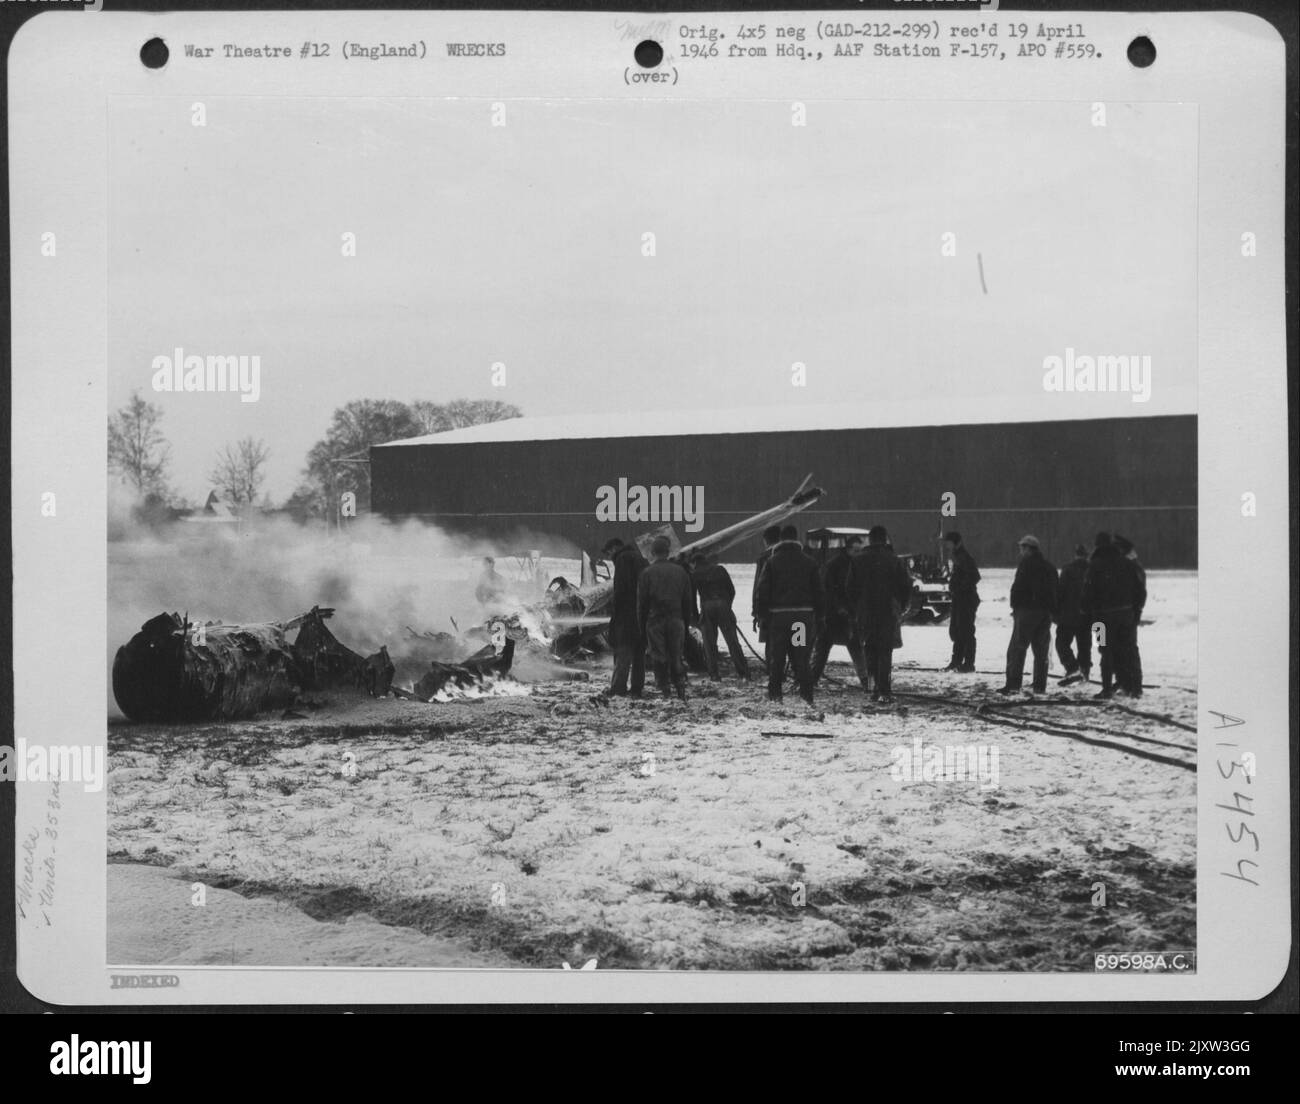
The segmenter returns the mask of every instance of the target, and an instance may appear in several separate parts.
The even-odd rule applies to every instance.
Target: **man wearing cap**
[[[691,580],[685,568],[669,559],[671,544],[667,537],[659,536],[651,544],[652,563],[640,574],[637,585],[637,606],[638,624],[648,645],[657,685],[666,698],[674,691],[680,700],[686,701],[686,672],[684,653],[686,628],[694,616],[694,601]]]
[[[853,662],[857,675],[864,690],[869,690],[870,676],[861,644],[858,638],[848,590],[848,577],[853,559],[861,550],[862,538],[856,534],[846,537],[845,543],[827,563],[822,572],[822,582],[826,605],[826,630],[818,635],[812,662],[812,674],[815,682],[822,678],[832,645],[838,640],[844,642]]]
[[[1130,696],[1141,697],[1143,677],[1140,649],[1138,642],[1138,630],[1147,595],[1146,586],[1146,573],[1138,558],[1133,543],[1125,537],[1115,533],[1113,540],[1115,545],[1133,566],[1139,583],[1140,604],[1134,606],[1135,619],[1131,644],[1130,661],[1130,677],[1124,691]]]
[[[952,603],[949,624],[949,636],[953,644],[952,657],[946,671],[971,672],[975,670],[976,641],[975,618],[980,599],[977,590],[980,574],[974,558],[963,544],[961,533],[951,531],[944,535],[944,541],[951,545],[951,565],[949,575],[949,589]]]
[[[1089,624],[1082,607],[1083,588],[1088,566],[1088,551],[1083,544],[1075,546],[1075,558],[1060,570],[1057,594],[1057,625],[1055,648],[1066,674],[1062,681],[1062,686],[1082,681],[1088,681],[1091,668],[1091,634]]]
[[[724,566],[713,561],[703,553],[696,553],[692,558],[692,580],[699,606],[700,616],[699,624],[703,638],[706,664],[711,681],[720,680],[717,634],[721,632],[726,643],[737,676],[747,682],[750,676],[747,662],[739,642],[733,606],[735,590],[731,577]]]
[[[853,559],[848,578],[848,588],[859,636],[865,652],[868,669],[874,676],[873,701],[892,702],[892,652],[896,641],[897,616],[909,606],[913,586],[912,579],[905,565],[888,546],[888,533],[882,525],[869,529],[867,549]]]
[[[1007,654],[1006,684],[998,692],[1005,695],[1019,693],[1022,687],[1026,653],[1033,649],[1033,691],[1038,694],[1046,691],[1052,620],[1056,610],[1058,579],[1056,568],[1042,555],[1039,541],[1033,535],[1025,535],[1018,543],[1020,559],[1010,593],[1010,603],[1013,619],[1013,631]]]
[[[817,563],[803,551],[795,526],[787,526],[780,530],[780,541],[772,548],[759,577],[755,605],[756,615],[768,628],[768,699],[781,702],[787,656],[793,666],[801,697],[810,705],[813,701],[813,686],[809,655],[824,616],[824,597]]]
[[[644,689],[646,641],[639,627],[637,607],[638,581],[648,564],[634,544],[625,544],[620,538],[612,538],[601,553],[614,564],[612,611],[608,637],[614,652],[614,672],[606,696],[626,696],[641,698]]]

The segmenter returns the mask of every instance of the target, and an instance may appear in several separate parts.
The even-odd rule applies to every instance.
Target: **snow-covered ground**
[[[689,703],[616,700],[608,709],[590,701],[608,667],[593,665],[591,683],[538,682],[529,695],[440,704],[337,698],[308,718],[183,727],[109,724],[109,961],[561,966],[597,956],[601,967],[1087,971],[1094,952],[1192,948],[1195,940],[1195,736],[1196,574],[1153,572],[1141,644],[1148,692],[1140,703],[1095,702],[1095,684],[1053,691],[1041,702],[1009,705],[991,692],[1002,684],[1011,571],[984,570],[977,675],[942,674],[950,649],[945,626],[906,627],[896,662],[896,705],[874,707],[853,684],[847,663],[832,665],[814,711],[765,703],[759,686],[692,678]],[[971,748],[983,775],[906,777],[900,765],[933,748]],[[202,929],[175,901],[195,880],[226,890]],[[749,568],[735,567],[741,625],[748,631]],[[138,863],[169,866],[185,880],[143,876]],[[286,922],[269,922],[271,904],[295,907]]]

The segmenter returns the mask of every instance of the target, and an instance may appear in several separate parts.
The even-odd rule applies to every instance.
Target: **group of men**
[[[874,701],[891,702],[893,649],[901,646],[901,622],[911,600],[913,581],[905,564],[894,553],[884,526],[870,528],[864,550],[860,536],[851,536],[822,569],[804,550],[794,526],[772,527],[764,533],[765,551],[757,562],[752,609],[755,626],[766,646],[769,700],[782,701],[787,660],[793,669],[801,698],[811,705],[816,684],[823,675],[831,646],[838,643],[847,646],[861,684]]]
[[[764,533],[765,550],[756,565],[752,602],[754,624],[765,647],[769,700],[782,701],[787,668],[793,669],[800,696],[810,705],[833,643],[847,645],[863,687],[878,701],[891,701],[892,651],[901,645],[901,619],[910,601],[913,583],[905,564],[893,553],[884,527],[870,529],[865,550],[856,536],[823,567],[805,552],[794,526],[773,526]],[[652,543],[649,564],[635,547],[615,538],[602,551],[614,564],[610,642],[614,652],[614,670],[607,696],[642,696],[645,682],[645,655],[648,650],[657,689],[685,700],[686,673],[685,648],[687,627],[698,623],[703,636],[705,663],[711,680],[720,678],[717,636],[721,633],[738,677],[751,679],[733,608],[736,588],[724,566],[699,553],[690,559],[690,571],[670,558],[671,544],[661,536]]]
[[[1082,543],[1074,548],[1074,559],[1059,571],[1044,557],[1038,538],[1028,534],[1018,542],[1019,560],[1010,595],[1013,629],[1007,652],[1006,681],[999,694],[1010,695],[1022,692],[1026,655],[1033,653],[1032,692],[1046,691],[1051,628],[1056,623],[1056,651],[1065,671],[1062,686],[1090,679],[1093,633],[1099,644],[1102,687],[1097,697],[1142,696],[1142,667],[1136,632],[1146,601],[1146,577],[1131,540],[1102,531],[1096,535],[1091,553]],[[953,548],[950,577],[952,660],[946,670],[968,672],[974,670],[978,569],[957,532],[949,532],[944,538]]]
[[[1143,677],[1137,630],[1147,598],[1146,575],[1131,541],[1121,536],[1099,531],[1090,554],[1084,545],[1076,545],[1074,559],[1059,572],[1043,555],[1037,539],[1028,535],[1019,542],[1020,559],[1011,593],[1013,631],[1008,653],[1006,685],[998,692],[1010,695],[1021,692],[1025,654],[1033,652],[1033,692],[1045,692],[1052,621],[1057,624],[1056,649],[1066,673],[1062,685],[1090,679],[1093,634],[1099,646],[1102,686],[1096,697],[1142,697]]]
[[[648,650],[657,688],[665,695],[686,699],[686,636],[688,625],[699,624],[703,637],[707,669],[712,679],[720,679],[717,634],[721,631],[739,676],[749,679],[748,665],[741,649],[732,605],[736,588],[724,567],[699,554],[691,560],[691,571],[670,559],[671,543],[662,535],[651,543],[651,560],[648,564],[636,546],[615,538],[608,542],[602,553],[614,566],[611,622],[608,635],[614,654],[614,673],[606,696],[643,696],[646,656]]]
[[[895,555],[883,525],[868,530],[866,544],[855,534],[822,567],[805,551],[794,526],[770,527],[763,535],[765,548],[756,565],[752,599],[753,623],[765,648],[768,700],[782,701],[787,670],[792,668],[800,696],[810,705],[834,644],[846,646],[863,689],[879,702],[892,701],[892,661],[914,585],[906,564]],[[1094,633],[1100,650],[1102,697],[1142,695],[1142,670],[1136,632],[1146,600],[1146,576],[1130,540],[1101,531],[1091,552],[1079,544],[1073,560],[1058,572],[1031,534],[1018,541],[1019,561],[1009,596],[1013,625],[1007,656],[1004,695],[1021,693],[1027,655],[1033,653],[1032,691],[1045,692],[1052,624],[1056,623],[1056,652],[1066,672],[1062,685],[1089,680]],[[726,567],[699,553],[686,566],[670,558],[671,542],[660,536],[652,544],[649,564],[635,546],[614,538],[603,550],[614,566],[612,612],[609,636],[616,662],[607,696],[643,695],[647,650],[659,691],[686,699],[686,638],[689,625],[700,626],[709,678],[720,678],[719,633],[739,678],[751,679],[733,608],[736,591]],[[948,532],[951,660],[945,671],[975,672],[979,568],[958,532]]]

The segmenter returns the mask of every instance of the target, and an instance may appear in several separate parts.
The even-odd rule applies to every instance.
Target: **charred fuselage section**
[[[303,691],[364,687],[366,660],[340,643],[324,624],[334,610],[317,608],[291,621],[241,625],[192,622],[177,613],[162,613],[148,621],[116,654],[112,671],[113,693],[124,714],[131,720],[149,722],[225,720],[244,718],[272,709],[289,707]],[[287,636],[296,629],[297,637],[290,643]]]

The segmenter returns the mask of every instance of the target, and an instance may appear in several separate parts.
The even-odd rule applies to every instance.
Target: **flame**
[[[430,702],[447,703],[457,701],[478,700],[490,698],[519,697],[529,696],[532,692],[528,686],[513,679],[487,679],[481,685],[464,688],[449,684],[431,698]]]

